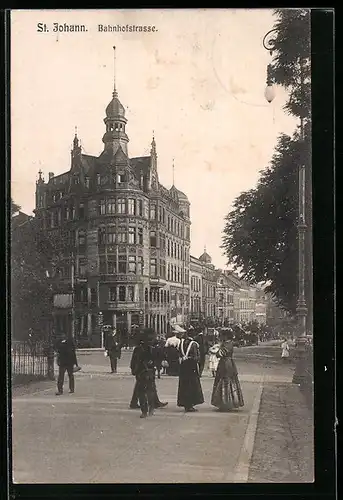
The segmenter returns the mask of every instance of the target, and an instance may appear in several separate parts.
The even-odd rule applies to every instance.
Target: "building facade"
[[[236,323],[247,323],[256,320],[257,294],[256,288],[250,285],[241,279],[231,271],[216,269],[212,263],[212,259],[205,249],[204,253],[198,258],[191,256],[190,261],[190,281],[191,285],[190,298],[190,318],[194,321],[204,321],[208,326],[212,325],[225,326]]]
[[[78,137],[74,137],[70,170],[60,175],[49,174],[49,179],[45,183],[40,172],[36,187],[36,206],[35,213],[45,231],[59,241],[56,255],[52,256],[53,289],[56,296],[72,295],[72,304],[65,302],[64,308],[58,300],[54,311],[56,331],[69,331],[78,338],[88,339],[92,346],[100,345],[100,324],[114,325],[124,337],[128,337],[134,325],[152,327],[160,334],[165,334],[172,324],[188,322],[190,291],[190,204],[186,195],[173,185],[171,189],[165,188],[159,181],[158,175],[156,141],[152,139],[150,156],[130,158],[128,152],[127,120],[124,107],[119,100],[114,81],[113,97],[106,109],[104,122],[105,130],[102,140],[104,144],[103,152],[97,157],[83,154]]]

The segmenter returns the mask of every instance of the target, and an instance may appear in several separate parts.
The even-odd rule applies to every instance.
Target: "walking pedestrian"
[[[149,415],[152,416],[154,412],[154,388],[153,384],[155,372],[155,366],[154,351],[152,345],[154,338],[152,334],[147,335],[142,335],[139,341],[139,345],[135,347],[133,353],[130,365],[131,371],[136,378],[138,398],[141,410],[141,414],[140,418],[145,418]]]
[[[119,340],[117,336],[116,328],[107,334],[105,341],[105,347],[108,357],[109,355],[111,368],[111,373],[117,373],[117,365],[118,361],[121,357],[121,348]]]
[[[200,381],[199,366],[200,354],[198,345],[187,331],[181,340],[179,350],[180,357],[179,362],[180,367],[179,376],[179,380],[177,400],[177,405],[184,408],[186,412],[194,412],[198,410],[193,406],[204,403],[204,399]]]
[[[156,344],[151,346],[153,351],[154,367],[154,374],[152,384],[153,384],[154,404],[154,409],[162,408],[168,405],[168,402],[164,402],[160,401],[157,391],[155,373],[155,369],[159,362],[159,353],[156,349]],[[130,409],[140,409],[139,400],[139,384],[137,380],[136,380],[133,393],[130,404]],[[140,335],[145,335],[152,337],[154,332],[147,330]],[[132,355],[131,365],[133,362],[134,356]],[[140,337],[138,337],[138,344],[140,340]]]
[[[221,411],[228,411],[232,409],[244,406],[244,401],[243,396],[238,378],[238,374],[236,365],[233,359],[233,333],[231,329],[222,329],[220,335],[221,338],[220,347],[216,355],[219,360],[212,391],[211,404],[216,407]]]
[[[74,372],[74,366],[78,367],[78,364],[76,354],[75,345],[72,339],[63,334],[60,340],[57,345],[57,363],[59,367],[59,371],[57,385],[57,390],[56,395],[63,395],[63,387],[64,383],[65,373],[67,371],[69,379],[69,392],[73,394],[75,389]]]
[[[283,360],[284,361],[288,360],[289,356],[290,347],[289,346],[288,340],[285,337],[281,345],[282,352],[281,353],[281,357]]]

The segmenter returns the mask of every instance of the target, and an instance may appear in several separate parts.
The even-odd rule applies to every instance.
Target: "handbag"
[[[73,371],[74,373],[80,371],[81,370],[81,366],[76,366],[76,364],[73,368]]]
[[[108,357],[108,351],[106,351],[108,350],[104,351],[104,356],[107,357]]]
[[[162,367],[164,368],[168,368],[169,366],[169,364],[167,360],[163,360],[161,364]]]

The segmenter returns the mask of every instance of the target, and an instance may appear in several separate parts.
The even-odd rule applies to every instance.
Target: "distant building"
[[[257,289],[238,277],[236,274],[231,271],[218,269],[212,264],[212,259],[205,249],[204,253],[198,258],[191,256],[190,261],[191,292],[190,309],[190,319],[194,321],[202,321],[209,325],[225,326],[235,323],[247,323],[256,320],[257,294]]]
[[[256,294],[255,319],[261,325],[266,325],[267,321],[267,299],[263,289],[257,287]]]
[[[190,204],[187,196],[173,185],[169,190],[159,182],[156,143],[152,138],[150,156],[130,158],[128,151],[127,121],[124,107],[120,102],[114,81],[113,97],[107,107],[104,120],[105,130],[102,140],[105,146],[99,157],[83,154],[79,139],[75,133],[71,157],[71,168],[66,172],[56,176],[49,172],[49,179],[45,183],[40,172],[36,187],[36,206],[35,213],[45,231],[59,237],[60,247],[53,257],[54,277],[54,293],[61,295],[71,293],[74,299],[74,307],[55,308],[54,313],[56,331],[72,332],[77,338],[88,339],[94,347],[100,345],[100,327],[101,323],[116,326],[123,337],[128,337],[134,325],[153,327],[158,333],[165,334],[172,324],[188,322],[190,267]]]

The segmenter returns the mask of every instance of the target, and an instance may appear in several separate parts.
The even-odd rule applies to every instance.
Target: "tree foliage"
[[[275,30],[272,34],[273,42],[273,58],[271,64],[271,76],[274,82],[286,88],[290,94],[285,106],[285,111],[300,119],[302,133],[299,126],[292,137],[280,135],[270,165],[262,172],[257,187],[241,194],[234,202],[232,211],[227,215],[223,238],[223,247],[229,263],[241,271],[242,277],[254,283],[261,282],[268,282],[267,292],[271,293],[279,305],[291,313],[295,313],[297,293],[298,259],[297,232],[298,210],[298,173],[300,165],[310,166],[310,143],[311,125],[310,102],[310,14],[308,10],[294,9],[282,9],[274,11],[277,18],[274,26]],[[307,169],[306,188],[307,222],[311,222],[311,180],[310,169]]]
[[[223,239],[223,247],[230,263],[240,270],[243,278],[253,283],[264,282],[271,282],[265,292],[273,293],[279,304],[290,310],[294,310],[296,301],[296,284],[297,254],[296,250],[297,190],[297,168],[300,144],[284,134],[280,139],[270,166],[262,173],[257,187],[241,194],[234,202],[233,209],[227,216]]]
[[[14,338],[25,338],[28,328],[33,328],[36,333],[44,338],[47,322],[51,315],[52,295],[47,272],[50,268],[50,262],[54,249],[54,242],[47,237],[41,230],[37,220],[33,218],[17,226],[12,227],[11,242],[11,289],[12,331]]]
[[[310,11],[302,9],[276,9],[275,13],[277,20],[274,26],[275,30],[275,35],[272,39],[273,51],[273,58],[271,66],[271,76],[275,83],[280,85],[288,90],[289,96],[285,106],[286,112],[307,122],[310,120],[311,87],[310,80]]]

